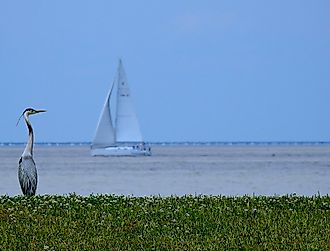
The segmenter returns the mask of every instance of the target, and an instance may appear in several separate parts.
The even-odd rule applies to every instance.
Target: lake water
[[[297,145],[267,144],[265,145],[168,145],[164,146],[158,145],[152,146],[153,155],[149,157],[91,157],[88,145],[74,146],[35,146],[34,158],[37,165],[39,182],[37,192],[39,194],[68,194],[73,192],[82,195],[105,193],[121,195],[132,195],[136,196],[155,195],[167,196],[172,195],[198,194],[211,195],[271,195],[296,194],[301,195],[330,194],[330,144]],[[17,167],[19,158],[24,149],[24,145],[18,146],[0,146],[0,194],[15,195],[21,194],[17,176]]]

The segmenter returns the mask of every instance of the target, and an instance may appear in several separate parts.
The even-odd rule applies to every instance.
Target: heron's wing
[[[32,157],[30,156],[24,156],[19,159],[18,177],[19,181],[22,191],[24,195],[34,195],[36,191],[37,185],[37,171],[35,163]]]

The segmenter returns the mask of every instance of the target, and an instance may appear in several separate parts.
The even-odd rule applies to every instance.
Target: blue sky
[[[23,122],[16,128],[17,119],[26,107],[47,109],[48,113],[32,117],[37,142],[50,141],[60,142],[73,141],[91,141],[104,100],[117,68],[118,58],[122,58],[124,64],[145,141],[330,141],[330,2],[326,0],[308,1],[301,0],[247,1],[216,0],[196,1],[191,0],[173,1],[85,1],[81,0],[33,1],[4,1],[0,2],[0,103],[2,108],[0,142],[24,142],[28,134]]]

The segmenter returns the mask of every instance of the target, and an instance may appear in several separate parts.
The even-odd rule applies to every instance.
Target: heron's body
[[[31,124],[29,120],[29,115],[35,114],[41,112],[45,112],[45,110],[35,110],[31,108],[27,108],[23,113],[24,118],[28,129],[29,135],[28,141],[25,148],[24,152],[19,160],[18,173],[18,177],[21,189],[24,195],[35,195],[37,187],[37,181],[38,181],[36,165],[33,156],[33,148],[34,138],[33,129]]]
[[[37,173],[36,165],[35,163],[32,156],[22,156],[19,161],[18,173],[18,177],[21,189],[24,195],[35,195],[37,187],[37,178],[38,180]]]

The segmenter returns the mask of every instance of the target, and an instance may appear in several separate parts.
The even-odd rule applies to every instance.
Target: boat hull
[[[151,151],[149,147],[142,148],[134,146],[111,146],[111,147],[91,149],[91,155],[94,156],[149,156],[151,155]]]

